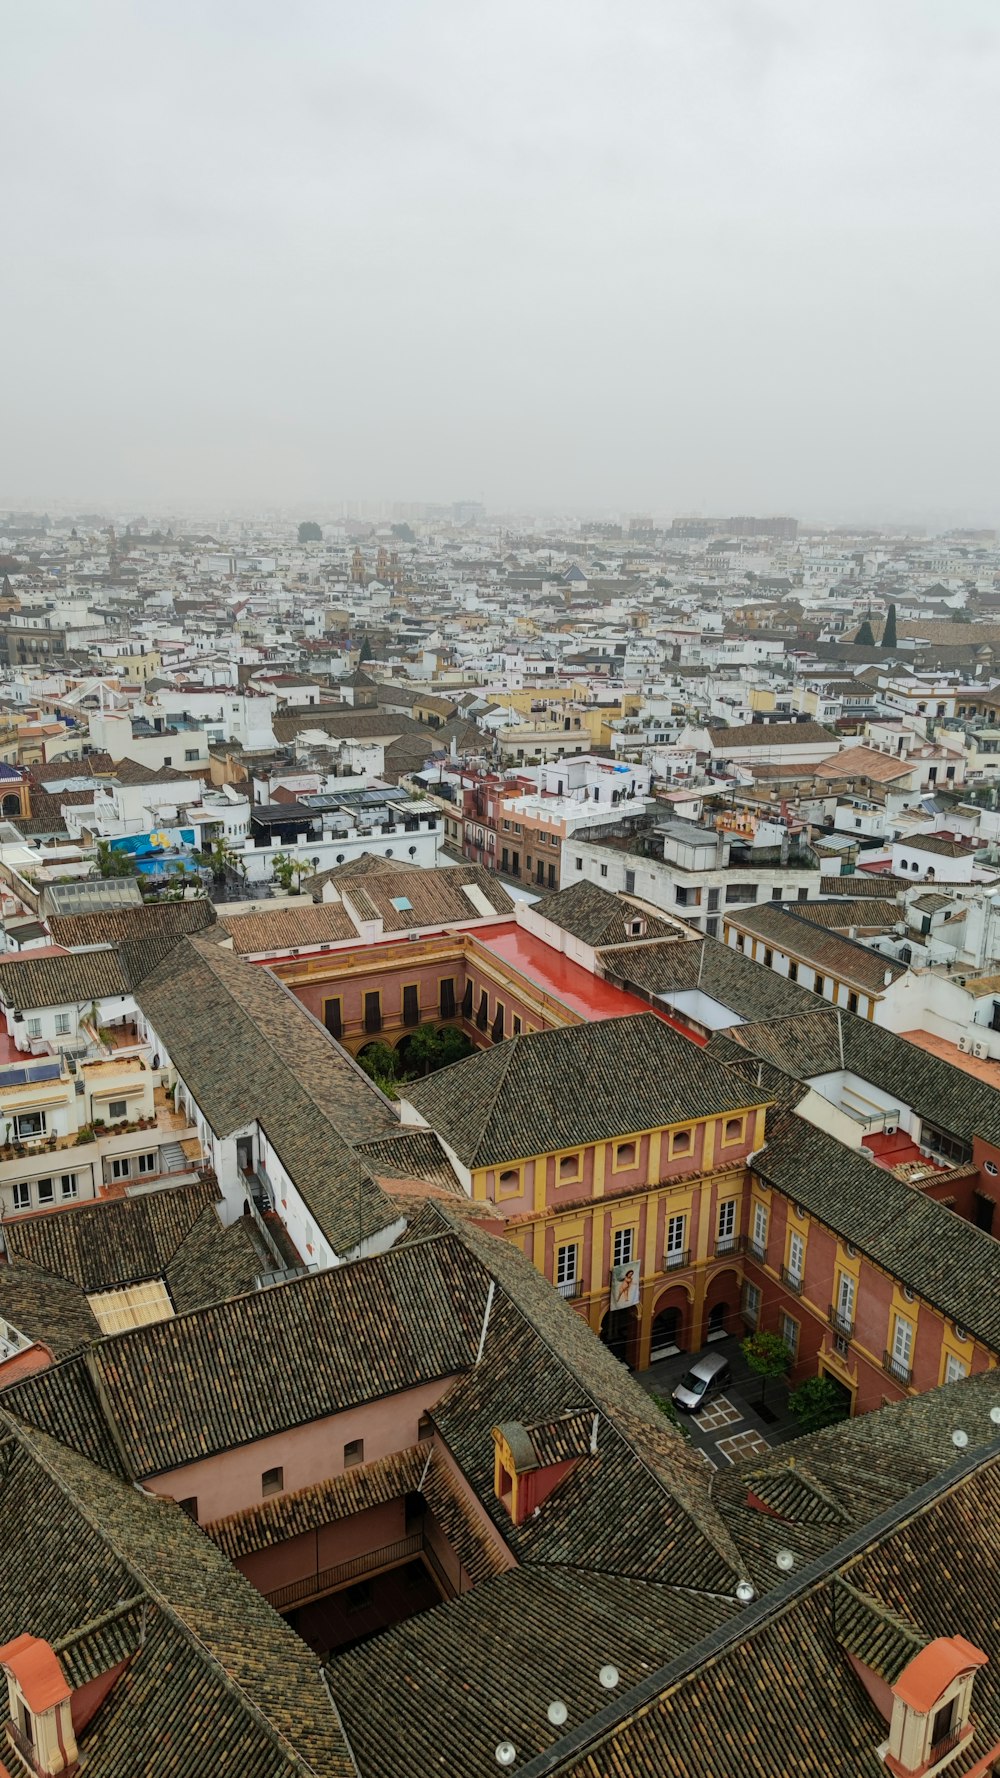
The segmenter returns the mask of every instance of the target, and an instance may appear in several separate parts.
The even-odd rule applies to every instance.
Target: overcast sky
[[[185,500],[225,503],[483,498],[493,507],[791,512],[804,516],[999,520],[1000,16],[995,0],[74,0],[5,0],[0,96],[1,317],[0,500],[108,500],[161,510]]]

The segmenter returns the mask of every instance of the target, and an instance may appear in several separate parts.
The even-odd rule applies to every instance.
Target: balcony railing
[[[717,1236],[714,1249],[715,1257],[723,1257],[743,1252],[746,1245],[745,1238],[737,1234]]]
[[[746,1250],[749,1255],[757,1261],[762,1263],[766,1260],[767,1252],[767,1248],[766,1243],[759,1243],[752,1237],[748,1239]]]
[[[853,1335],[855,1323],[853,1317],[845,1314],[837,1307],[831,1305],[828,1310],[828,1316],[829,1322],[834,1331],[849,1340]]]
[[[16,1755],[16,1772],[26,1772],[34,1778],[39,1771],[35,1750],[30,1742],[12,1719],[7,1719],[4,1725],[4,1734],[10,1751]]]
[[[663,1257],[663,1269],[667,1271],[684,1268],[690,1264],[690,1250],[686,1249],[668,1250]]]
[[[582,1279],[576,1279],[557,1284],[556,1288],[561,1297],[567,1299],[574,1299],[582,1295],[583,1283]]]
[[[796,1295],[802,1294],[803,1282],[802,1275],[792,1271],[787,1267],[783,1265],[780,1274],[783,1284]]]
[[[912,1377],[912,1366],[908,1365],[891,1353],[886,1351],[883,1358],[883,1368],[886,1373],[899,1383],[909,1387]]]
[[[929,1760],[930,1765],[935,1765],[956,1749],[963,1738],[964,1731],[960,1729],[952,1729],[933,1744],[930,1751]]]
[[[266,1594],[268,1601],[275,1610],[284,1611],[297,1604],[378,1572],[398,1565],[422,1552],[424,1540],[421,1530],[395,1542],[282,1586]]]

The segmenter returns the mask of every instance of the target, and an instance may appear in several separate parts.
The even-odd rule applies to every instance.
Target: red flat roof
[[[583,1018],[596,1019],[652,1012],[692,1041],[702,1044],[706,1041],[660,1007],[654,1006],[595,975],[513,921],[500,926],[470,934],[476,945],[490,952]]]

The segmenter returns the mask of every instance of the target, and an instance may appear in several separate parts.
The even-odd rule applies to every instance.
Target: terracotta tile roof
[[[18,1634],[25,1623],[65,1654],[66,1668],[81,1684],[109,1656],[130,1664],[80,1734],[81,1763],[101,1778],[159,1778],[167,1756],[173,1778],[204,1778],[207,1770],[230,1766],[244,1778],[355,1778],[355,1768],[313,1654],[191,1520],[172,1502],[145,1495],[37,1431],[8,1420],[1,1491],[5,1524],[5,1557],[0,1584],[0,1638]]]
[[[410,1245],[106,1339],[92,1350],[91,1361],[123,1455],[136,1477],[153,1476],[219,1451],[227,1450],[467,1368],[474,1358],[486,1295],[485,1275],[452,1239]]]
[[[274,1547],[291,1538],[343,1520],[379,1504],[402,1498],[417,1488],[429,1454],[429,1447],[416,1444],[294,1492],[283,1493],[237,1513],[204,1525],[204,1529],[214,1542],[233,1561],[259,1550]]]
[[[215,1133],[224,1137],[259,1121],[335,1253],[350,1251],[360,1238],[390,1226],[397,1215],[354,1152],[352,1144],[388,1135],[399,1126],[391,1110],[365,1076],[271,972],[234,956],[207,937],[186,938],[137,986],[136,1000]]]
[[[513,1037],[406,1088],[406,1098],[469,1168],[487,1167],[732,1110],[763,1100],[747,1096],[743,1082],[736,1090],[724,1070],[707,1061],[698,1047],[651,1014],[639,1014]]]
[[[7,1244],[15,1263],[25,1261],[90,1292],[161,1276],[206,1208],[222,1233],[213,1207],[221,1196],[214,1182],[201,1181],[120,1199],[80,1204],[62,1209],[59,1213],[11,1219],[5,1230]]]
[[[375,873],[340,886],[345,902],[364,921],[381,920],[384,932],[403,931],[430,925],[445,924],[484,918],[484,910],[465,891],[471,887],[485,900],[489,909],[499,916],[511,916],[515,904],[501,882],[482,866],[466,863],[431,870],[414,868],[388,876]],[[399,899],[409,902],[409,908],[396,908],[393,903]]]
[[[109,946],[102,949],[58,954],[29,951],[17,956],[0,958],[0,1004],[22,1010],[79,1004],[87,1006],[94,1000],[125,998],[131,994],[131,983],[124,966],[120,949]]]
[[[831,780],[869,779],[877,783],[887,784],[910,775],[914,769],[914,762],[901,756],[893,756],[883,753],[876,748],[860,745],[849,747],[814,765],[815,776]]]
[[[906,973],[906,966],[836,932],[829,931],[786,904],[771,904],[735,912],[727,917],[734,928],[756,937],[772,948],[869,994],[880,995],[891,982]]]
[[[306,901],[301,907],[266,909],[239,915],[222,914],[219,925],[233,942],[233,949],[240,955],[260,954],[357,938],[357,928],[342,905],[331,903],[316,905]]]
[[[834,744],[836,737],[831,730],[813,720],[800,723],[793,722],[759,723],[732,727],[714,726],[708,729],[713,752],[725,757],[727,750],[754,747],[764,751],[775,748],[792,747],[823,742]]]
[[[611,946],[638,942],[631,929],[636,919],[643,923],[642,940],[677,938],[681,936],[681,929],[626,898],[604,890],[600,885],[581,880],[534,903],[533,913],[594,947]]]
[[[131,907],[111,908],[97,912],[66,915],[49,914],[47,922],[53,942],[68,947],[120,944],[127,941],[134,943],[153,938],[169,937],[175,939],[212,926],[216,919],[215,907],[207,897],[177,902],[153,902]]]

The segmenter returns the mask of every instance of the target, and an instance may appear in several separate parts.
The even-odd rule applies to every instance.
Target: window
[[[799,1332],[799,1323],[786,1313],[782,1313],[779,1318],[779,1333],[793,1360],[796,1358]]]
[[[334,1038],[339,1039],[343,1033],[342,1010],[342,1000],[340,996],[324,999],[323,1008],[323,1019],[325,1028]]]
[[[741,1141],[743,1137],[745,1120],[740,1117],[727,1118],[725,1123],[723,1140],[725,1145],[730,1145]]]
[[[815,975],[814,990],[817,995],[823,995],[825,990],[825,978],[817,972]]]
[[[18,1210],[26,1210],[30,1208],[30,1186],[28,1182],[16,1182],[13,1187],[13,1209]]]
[[[196,762],[199,757],[199,750],[195,748],[193,749],[186,749],[184,757],[186,762]]]
[[[61,1176],[60,1183],[61,1196],[64,1200],[75,1199],[78,1191],[76,1174],[70,1173]]]
[[[442,978],[439,985],[439,998],[440,1014],[442,1018],[450,1018],[455,1016],[456,1007],[455,983],[454,978]]]
[[[798,981],[798,963],[793,960],[789,962],[788,971],[788,979],[793,982]]]
[[[262,1497],[267,1497],[283,1491],[283,1469],[280,1465],[263,1471],[261,1478],[261,1487]]]
[[[157,1157],[156,1153],[146,1153],[138,1156],[137,1158],[139,1174],[154,1174],[157,1170]]]
[[[488,1006],[488,990],[482,989],[476,1016],[476,1024],[478,1029],[485,1031],[489,1023]]]
[[[500,1171],[498,1183],[501,1195],[515,1195],[521,1192],[521,1170],[517,1168],[510,1168]]]
[[[364,1442],[361,1438],[346,1442],[343,1449],[343,1461],[345,1469],[358,1466],[364,1462]]]
[[[522,1028],[522,1022],[520,1016],[514,1014],[512,1023],[514,1036],[521,1034]]]
[[[616,1170],[634,1167],[636,1160],[636,1142],[629,1141],[616,1144],[614,1151],[614,1165]]]
[[[380,1031],[382,1027],[382,1019],[380,995],[379,991],[365,992],[364,1001],[364,1024],[366,1033],[374,1033]]]
[[[752,1327],[756,1327],[759,1317],[761,1298],[761,1293],[758,1287],[745,1281],[742,1288],[741,1297],[741,1312],[746,1322]]]
[[[582,1175],[582,1153],[577,1153],[561,1157],[558,1163],[558,1177],[560,1183],[574,1182],[579,1180]]]
[[[736,1199],[720,1202],[718,1213],[717,1234],[717,1247],[724,1251],[731,1251],[735,1245]]]
[[[795,1286],[801,1286],[804,1268],[804,1251],[805,1245],[803,1237],[798,1231],[793,1230],[790,1235],[789,1240],[786,1282],[791,1283]]]
[[[168,766],[172,766],[172,756],[164,756],[164,765]]]
[[[556,1285],[561,1295],[568,1297],[576,1295],[578,1287],[578,1262],[579,1250],[577,1244],[567,1244],[558,1247],[556,1251]]]
[[[834,1325],[836,1330],[842,1334],[849,1336],[853,1333],[856,1295],[856,1283],[853,1274],[841,1270],[838,1274],[836,1302],[834,1312]]]
[[[897,1380],[908,1384],[910,1380],[913,1339],[913,1324],[897,1313],[894,1317],[891,1351],[887,1354],[887,1369]]]
[[[772,967],[773,961],[773,952],[771,948],[765,947],[763,954],[763,965],[768,968]]]
[[[54,1203],[54,1181],[50,1178],[38,1179],[36,1187],[38,1203],[42,1205]]]
[[[113,1180],[125,1179],[130,1177],[130,1158],[126,1156],[112,1157],[111,1164],[111,1176]]]
[[[766,1206],[757,1200],[754,1205],[752,1245],[752,1249],[756,1257],[762,1260],[765,1256],[768,1236],[768,1211]]]
[[[857,992],[851,991],[848,995],[847,1003],[848,1011],[853,1014],[857,1014],[859,1002],[859,998]]]
[[[630,1264],[635,1258],[635,1229],[629,1228],[616,1230],[614,1234],[613,1264],[617,1266]]]
[[[15,1138],[22,1141],[31,1139],[45,1134],[45,1114],[41,1112],[29,1112],[16,1115],[14,1119],[14,1128]]]
[[[956,1381],[968,1376],[969,1372],[967,1364],[960,1358],[953,1354],[948,1354],[945,1367],[944,1382],[949,1383]]]
[[[42,1033],[41,1019],[37,1017],[29,1017],[26,1021],[26,1029],[28,1037],[32,1039],[40,1038]]]
[[[115,1121],[127,1118],[127,1101],[124,1099],[111,1099],[108,1104],[108,1116],[110,1121]]]
[[[600,876],[603,878],[607,878],[608,874],[608,866],[605,864],[600,864]]]
[[[583,867],[583,858],[578,856],[574,860],[576,869],[582,871]]]
[[[403,987],[402,1004],[402,1021],[405,1026],[416,1026],[420,1021],[419,992],[417,985],[407,985]]]
[[[670,1159],[691,1153],[693,1141],[693,1132],[690,1128],[673,1131],[670,1138]]]
[[[782,891],[780,886],[772,887],[771,894],[771,899],[774,901],[780,901],[782,898]]]
[[[55,1016],[55,1032],[56,1036],[65,1035],[71,1034],[71,1021],[69,1013],[59,1012]]]
[[[670,1269],[685,1264],[687,1259],[685,1244],[686,1236],[686,1214],[680,1213],[669,1216],[668,1220],[665,1256],[665,1268]]]
[[[627,869],[625,872],[625,893],[630,895],[635,893],[636,874],[634,869]]]

